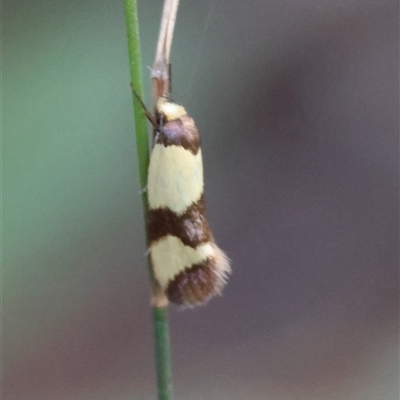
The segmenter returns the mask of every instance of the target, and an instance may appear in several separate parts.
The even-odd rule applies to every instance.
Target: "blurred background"
[[[174,100],[185,105],[202,133],[209,218],[219,245],[232,258],[233,274],[222,298],[213,299],[206,307],[184,311],[171,307],[171,329],[176,400],[327,400],[393,400],[399,398],[398,139],[399,117],[398,84],[399,53],[398,2],[393,0],[291,0],[181,1],[172,51]],[[132,110],[123,1],[22,1],[3,0],[2,16],[3,24],[3,183],[2,356],[4,400],[101,400],[156,399],[155,376],[149,291]],[[141,1],[139,7],[144,73],[149,105],[150,83],[148,67],[152,65],[163,1]]]

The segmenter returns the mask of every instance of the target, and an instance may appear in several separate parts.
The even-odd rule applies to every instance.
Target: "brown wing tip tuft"
[[[228,275],[231,271],[229,260],[223,251],[214,245],[215,252],[214,256],[209,258],[201,263],[190,266],[176,276],[169,284],[166,290],[166,294],[170,302],[183,306],[192,306],[204,304],[212,297],[217,295],[221,295],[222,290],[226,283]]]

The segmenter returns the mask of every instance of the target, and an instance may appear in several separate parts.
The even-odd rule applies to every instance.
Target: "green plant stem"
[[[155,356],[157,376],[158,396],[158,400],[173,400],[173,391],[169,333],[168,314],[166,307],[157,307],[153,306],[153,317],[155,348]],[[145,112],[140,102],[132,92],[133,100],[136,139],[141,188],[142,190],[142,201],[146,230],[146,244],[149,245],[149,238],[147,228],[147,220],[148,202],[146,189],[149,160],[149,145],[147,127],[147,121]],[[139,96],[143,99],[143,91],[140,44],[137,8],[137,0],[125,0],[125,6],[130,72],[132,85]],[[151,267],[149,264],[150,270],[150,280],[151,278]]]
[[[173,386],[171,366],[170,340],[169,333],[169,328],[167,310],[166,306],[163,308],[153,307],[153,318],[155,337],[155,348],[157,360],[156,364],[157,370],[158,400],[173,400]]]
[[[128,48],[131,82],[138,95],[143,99],[143,85],[142,78],[141,55],[139,31],[138,23],[137,6],[136,0],[125,0],[125,8],[128,43]],[[140,103],[139,99],[133,94],[133,104],[135,123],[135,128],[139,168],[141,189],[142,189],[142,202],[145,220],[146,222],[147,216],[148,204],[146,187],[149,161],[149,145],[147,129],[147,121],[144,110]]]

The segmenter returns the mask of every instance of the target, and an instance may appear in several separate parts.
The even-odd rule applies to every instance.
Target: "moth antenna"
[[[160,129],[159,128],[159,124],[158,124],[156,119],[152,113],[149,110],[145,104],[141,97],[138,93],[134,87],[133,83],[131,81],[130,85],[133,92],[135,96],[140,103],[144,111],[147,118],[154,128],[156,130]]]

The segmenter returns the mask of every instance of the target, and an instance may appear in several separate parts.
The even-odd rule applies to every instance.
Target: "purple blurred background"
[[[399,33],[397,0],[228,1],[181,1],[172,53],[174,101],[184,104],[202,131],[209,218],[218,242],[232,260],[233,274],[223,296],[196,310],[170,312],[176,400],[259,400],[395,400],[399,398],[399,170],[398,165],[399,97]],[[156,397],[152,333],[139,187],[122,1],[4,1],[3,6],[3,309],[2,328],[3,400],[69,399],[96,400],[152,399]],[[139,1],[144,66],[152,64],[162,1]],[[151,85],[144,67],[148,94]]]

